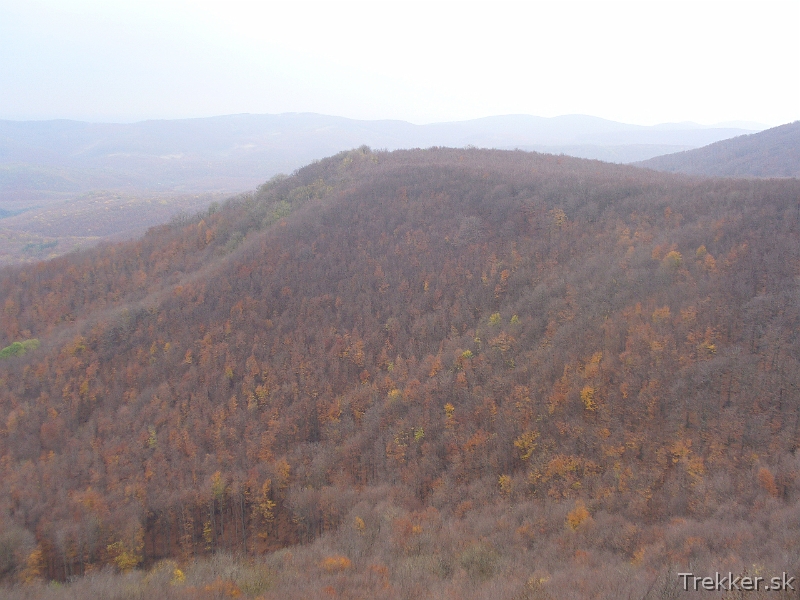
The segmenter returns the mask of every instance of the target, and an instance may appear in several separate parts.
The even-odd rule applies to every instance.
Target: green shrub
[[[23,355],[27,352],[37,349],[40,345],[39,339],[29,339],[27,340],[14,342],[0,351],[0,359],[4,359]]]

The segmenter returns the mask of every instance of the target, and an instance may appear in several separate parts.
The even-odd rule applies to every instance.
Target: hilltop
[[[195,119],[146,121],[134,123],[90,123],[64,120],[20,122],[0,120],[0,265],[29,262],[59,255],[106,241],[141,235],[148,227],[163,223],[187,211],[192,213],[208,208],[211,202],[255,187],[274,174],[291,172],[310,162],[362,144],[389,149],[439,146],[516,148],[619,162],[629,162],[698,146],[747,131],[733,126],[703,127],[690,123],[643,127],[579,115],[545,118],[522,115],[508,115],[458,122],[417,125],[401,121],[366,121],[314,114],[302,113],[274,115],[234,115]]]
[[[197,216],[150,230],[143,238],[0,272],[0,473],[6,490],[0,501],[6,579],[67,578],[111,565],[121,570],[224,552],[264,558],[273,597],[367,596],[616,598],[677,589],[671,568],[739,571],[755,563],[770,572],[797,572],[796,542],[800,529],[800,356],[797,278],[800,273],[800,182],[793,180],[721,180],[690,178],[586,160],[525,152],[445,149],[375,152],[362,148],[319,161]],[[175,597],[213,597],[214,590],[175,587]],[[232,574],[218,585],[245,586]]]
[[[733,177],[800,177],[800,121],[791,123],[749,135],[744,135],[714,143],[701,148],[656,157],[636,164],[640,166],[662,171],[699,175]]]

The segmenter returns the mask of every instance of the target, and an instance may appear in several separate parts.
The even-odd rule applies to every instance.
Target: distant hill
[[[621,162],[642,160],[664,153],[690,149],[750,131],[734,127],[702,127],[691,122],[645,127],[579,115],[546,118],[523,115],[498,116],[459,122],[416,125],[399,120],[365,121],[308,113],[293,113],[276,115],[234,115],[199,119],[147,121],[129,124],[103,124],[61,120],[24,122],[0,121],[0,208],[17,208],[97,190],[170,193],[237,192],[253,188],[276,173],[289,173],[314,160],[361,145],[389,149],[441,146],[460,147],[516,148]]]
[[[662,171],[690,174],[735,177],[800,177],[800,120],[795,122],[748,135],[744,135],[714,143],[701,148],[660,156],[638,163],[636,165]]]

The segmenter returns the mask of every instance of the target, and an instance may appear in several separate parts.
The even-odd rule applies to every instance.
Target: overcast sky
[[[364,119],[400,119],[418,123],[464,119],[503,114],[551,116],[580,113],[641,125],[692,120],[704,124],[748,120],[772,126],[800,119],[800,1],[776,2],[690,1],[473,3],[449,2],[280,3],[220,1],[72,1],[0,0],[0,118],[14,120],[64,118],[98,121],[132,121],[144,119],[198,117],[238,113],[313,112]]]

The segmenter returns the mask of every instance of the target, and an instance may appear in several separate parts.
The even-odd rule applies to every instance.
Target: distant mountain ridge
[[[457,147],[472,146],[506,149],[515,148],[621,162],[630,162],[703,145],[749,132],[744,129],[728,127],[703,127],[692,123],[667,124],[650,127],[625,124],[594,117],[575,115],[547,118],[524,115],[495,116],[467,121],[421,125],[395,120],[364,121],[310,113],[288,113],[276,115],[234,115],[195,119],[146,121],[128,124],[107,124],[72,121],[0,121],[0,201],[16,203],[12,208],[51,197],[60,197],[100,189],[125,191],[192,192],[235,192],[252,188],[277,172],[289,173],[310,161],[361,145],[389,149],[441,146]]]
[[[656,157],[636,164],[661,171],[700,175],[739,177],[743,176],[762,177],[800,177],[800,120],[750,135],[744,135],[711,144],[705,147]]]

